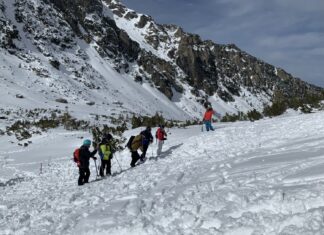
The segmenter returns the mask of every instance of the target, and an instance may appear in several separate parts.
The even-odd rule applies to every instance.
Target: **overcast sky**
[[[210,39],[217,43],[227,44],[233,43],[243,50],[269,63],[282,68],[293,75],[311,83],[324,87],[324,0],[121,0],[127,7],[135,10],[140,13],[151,15],[157,23],[172,23],[181,26],[185,31],[198,34],[204,39]]]

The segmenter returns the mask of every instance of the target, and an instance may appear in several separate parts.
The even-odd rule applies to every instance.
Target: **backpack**
[[[136,136],[131,136],[128,141],[126,145],[127,148],[131,150],[131,146],[133,141],[135,137]]]
[[[81,164],[80,159],[80,149],[78,148],[74,150],[73,155],[73,161],[77,164],[78,168]]]
[[[104,143],[100,143],[98,149],[98,153],[101,159],[103,159],[103,155],[104,156],[101,149],[101,145]]]
[[[159,140],[163,140],[164,139],[164,135],[162,130],[163,129],[159,128],[158,129],[156,132],[156,138]]]

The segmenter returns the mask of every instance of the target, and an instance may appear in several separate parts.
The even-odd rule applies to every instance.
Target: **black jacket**
[[[145,145],[149,145],[151,141],[152,143],[153,141],[154,140],[152,135],[151,132],[152,131],[150,131],[146,129],[147,130],[145,130],[140,133],[143,137],[144,135],[143,142],[142,144]]]
[[[80,168],[89,168],[89,162],[90,158],[94,158],[94,156],[97,152],[96,148],[94,151],[90,152],[88,147],[84,146],[81,146],[79,151],[80,163]]]

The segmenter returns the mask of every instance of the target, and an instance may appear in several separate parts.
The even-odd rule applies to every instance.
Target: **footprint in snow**
[[[181,182],[185,174],[182,172],[177,178],[177,182]]]

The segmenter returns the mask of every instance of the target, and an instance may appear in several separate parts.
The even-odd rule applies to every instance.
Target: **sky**
[[[217,43],[224,44],[234,43],[240,48],[250,54],[278,67],[282,68],[293,75],[313,84],[324,87],[324,0],[121,0],[127,7],[144,14],[151,15],[157,23],[171,23],[181,26],[185,31],[198,34],[204,39],[210,39]]]

